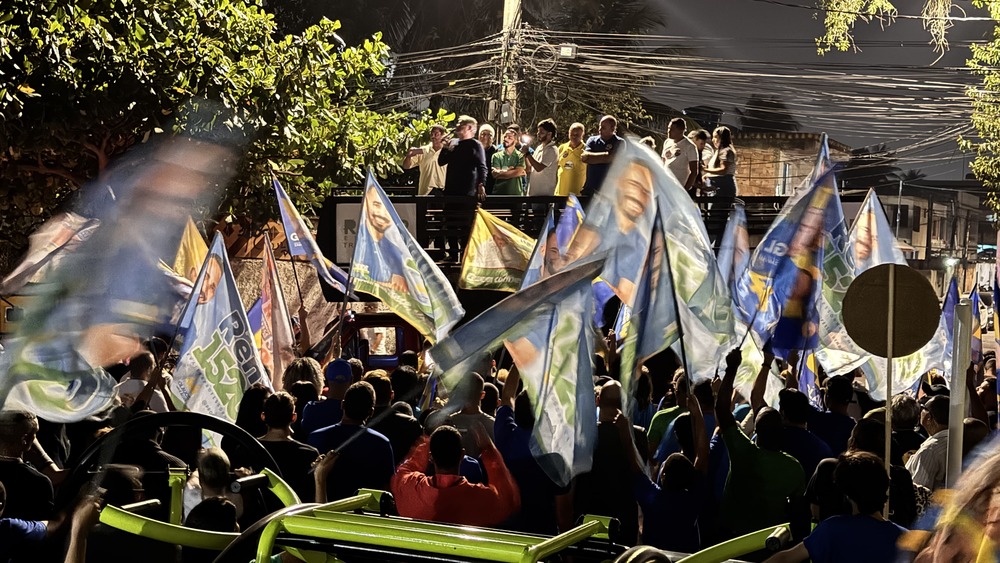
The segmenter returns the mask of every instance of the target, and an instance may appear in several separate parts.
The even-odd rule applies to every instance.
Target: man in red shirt
[[[465,453],[460,432],[452,426],[441,426],[432,433],[430,439],[422,437],[392,478],[391,487],[400,516],[455,524],[486,527],[499,525],[518,511],[520,503],[519,491],[500,454],[483,429],[477,426],[473,427],[481,452],[481,457],[490,485],[471,484],[459,474],[459,466]],[[434,476],[425,474],[429,461],[433,462]]]

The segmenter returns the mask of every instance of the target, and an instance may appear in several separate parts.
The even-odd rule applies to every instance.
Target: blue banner
[[[346,293],[347,274],[324,256],[314,239],[309,228],[276,177],[273,182],[283,226],[288,243],[289,253],[293,256],[305,256],[314,266],[320,279],[333,288],[342,293]]]
[[[352,289],[375,296],[432,342],[438,342],[464,315],[464,311],[450,282],[405,227],[388,198],[373,176],[369,172],[351,267]]]
[[[192,313],[190,326],[183,335],[179,358],[170,386],[170,391],[177,409],[203,413],[234,422],[243,392],[252,385],[259,383],[271,388],[271,383],[260,360],[257,347],[248,317],[240,298],[221,234],[217,233],[194,287],[188,308]]]

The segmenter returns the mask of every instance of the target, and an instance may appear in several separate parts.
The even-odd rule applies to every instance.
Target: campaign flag
[[[602,325],[604,308],[613,295],[617,295],[624,304],[632,306],[649,247],[656,206],[654,192],[654,172],[649,163],[656,159],[642,153],[630,143],[624,143],[620,148],[601,187],[592,198],[587,214],[568,247],[562,261],[565,265],[595,253],[607,253],[607,259],[603,270],[594,285],[595,301],[595,322]],[[665,174],[661,163],[655,169]]]
[[[0,356],[0,401],[5,409],[26,409],[51,422],[75,422],[110,408],[115,398],[115,381],[102,367],[115,364],[142,351],[143,340],[172,333],[171,317],[181,298],[157,265],[162,258],[173,258],[187,218],[196,204],[210,203],[213,187],[228,184],[229,171],[218,163],[229,161],[233,154],[230,148],[193,139],[168,139],[135,149],[103,174],[101,180],[82,189],[79,209],[101,223],[73,252],[63,253],[61,260],[45,281],[14,336],[3,343],[7,351]]]
[[[170,386],[170,393],[177,409],[203,413],[234,422],[244,390],[257,383],[272,387],[261,362],[247,315],[239,295],[221,234],[217,232],[199,275],[187,307],[192,312],[190,325],[183,335],[183,342]]]
[[[789,198],[751,257],[749,267],[736,283],[736,299],[739,309],[749,313],[753,320],[750,331],[760,347],[770,339],[777,354],[794,349],[804,350],[817,348],[817,298],[821,285],[821,267],[823,263],[824,229],[827,224],[827,212],[834,207],[836,191],[833,176],[826,151],[826,136],[806,188],[798,190]]]
[[[261,362],[270,375],[272,386],[277,390],[282,390],[282,376],[286,368],[296,358],[294,335],[286,302],[281,288],[276,265],[269,236],[265,233],[265,252],[262,271],[261,299],[261,336],[259,347]]]
[[[576,265],[546,278],[508,297],[458,329],[431,349],[430,353],[440,370],[438,377],[452,397],[463,397],[468,376],[483,356],[504,344],[517,366],[536,414],[531,450],[540,465],[553,480],[561,485],[568,485],[572,477],[590,469],[596,437],[596,418],[592,411],[594,393],[591,356],[595,334],[589,321],[593,304],[591,281],[601,271],[604,259],[602,255]]]
[[[654,196],[655,218],[638,288],[631,306],[631,328],[622,352],[622,373],[623,396],[630,396],[632,375],[642,361],[669,347],[687,360],[686,370],[694,383],[713,378],[726,353],[735,345],[731,292],[720,270],[699,211],[683,188],[650,151],[638,149],[638,143],[629,143],[615,161],[623,164],[622,176],[615,179],[633,193],[643,193],[634,187],[636,182],[648,181]],[[634,196],[624,204],[636,209]],[[683,343],[677,338],[683,334]]]
[[[585,214],[581,203],[575,195],[569,194],[559,220],[556,230],[556,238],[560,255],[565,255],[577,232],[585,217]]]
[[[943,354],[944,358],[944,375],[950,384],[953,366],[953,359],[952,355],[954,339],[954,321],[955,309],[960,299],[960,295],[958,291],[956,278],[952,277],[949,284],[942,307],[942,321],[945,331],[947,344]]]
[[[255,343],[259,351],[262,341],[262,329],[263,317],[262,302],[261,298],[258,298],[247,311],[248,322],[250,331],[253,335]]]
[[[799,371],[798,386],[799,390],[805,393],[813,407],[821,410],[825,410],[824,403],[819,391],[819,363],[816,356],[815,351],[803,352],[804,357],[801,361],[801,367],[795,366]]]
[[[320,279],[327,284],[342,293],[346,292],[347,281],[348,275],[324,256],[314,239],[309,228],[276,178],[273,178],[273,183],[279,205],[279,209],[290,255],[295,256],[305,256],[314,266]]]
[[[352,289],[375,296],[432,342],[438,342],[463,317],[464,311],[449,281],[405,227],[388,198],[370,172],[367,181],[351,268]]]
[[[983,355],[982,342],[982,321],[980,313],[981,304],[978,289],[974,286],[970,292],[969,299],[971,304],[972,316],[971,354],[970,359],[972,362],[979,363],[982,359]]]
[[[473,225],[463,259],[459,283],[461,289],[485,289],[514,292],[518,289],[526,272],[536,241],[516,228],[485,210],[477,208]]]
[[[736,283],[748,268],[750,259],[749,238],[745,208],[742,203],[736,201],[731,212],[720,245],[717,261],[720,273],[735,298],[736,292]],[[746,325],[750,324],[754,311],[741,309],[740,303],[733,298],[733,313],[736,320]]]
[[[27,253],[19,265],[0,282],[0,295],[10,295],[15,293],[28,283],[44,281],[44,277],[57,266],[61,256],[74,251],[83,242],[88,239],[99,226],[100,220],[85,217],[71,212],[56,214],[29,237],[29,245]]]
[[[205,241],[194,222],[189,215],[173,264],[173,270],[189,280],[193,283],[196,278],[208,252],[208,248]]]
[[[907,262],[899,247],[879,199],[873,190],[869,191],[850,230],[850,251],[854,259],[854,271],[856,276],[877,265],[892,263],[905,266]],[[825,341],[826,346],[815,352],[828,375],[840,375],[847,374],[860,367],[866,375],[870,395],[877,400],[885,400],[887,391],[886,384],[888,366],[885,358],[871,356],[857,345],[848,335],[842,333],[836,341]],[[924,347],[910,355],[893,359],[893,377],[892,394],[903,392],[911,388],[928,371],[934,368],[943,369],[947,338],[942,319],[934,336]],[[840,323],[839,318],[827,318],[822,323]]]
[[[993,304],[994,338],[998,345],[1000,345],[1000,300],[1000,284],[997,279],[996,274],[994,274],[993,287]]]
[[[555,258],[559,253],[555,233],[555,227],[552,208],[550,208],[536,241],[519,288],[522,289],[551,274],[556,265]]]

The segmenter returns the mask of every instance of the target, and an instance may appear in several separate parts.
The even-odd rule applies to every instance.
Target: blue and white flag
[[[604,269],[594,285],[595,301],[595,322],[602,325],[604,308],[613,295],[617,295],[623,304],[632,306],[650,244],[650,237],[656,208],[654,190],[654,169],[666,175],[661,164],[651,167],[648,161],[656,161],[653,157],[639,159],[640,152],[630,143],[624,143],[611,166],[604,182],[592,199],[586,216],[563,257],[563,262],[569,264],[593,254],[608,254]]]
[[[721,242],[717,260],[720,273],[735,298],[736,291],[736,283],[744,274],[749,266],[750,257],[749,236],[745,208],[742,203],[736,202],[731,211]],[[743,310],[734,297],[733,302],[733,313],[736,320],[744,325],[750,325],[754,310]]]
[[[550,208],[546,219],[536,240],[535,247],[531,254],[526,271],[520,285],[520,290],[533,284],[552,273],[554,268],[558,263],[559,250],[556,240],[553,212]]]
[[[556,237],[560,255],[565,255],[579,228],[585,218],[585,214],[581,204],[577,197],[573,194],[569,194],[559,220],[556,230]]]
[[[252,385],[259,383],[271,388],[271,383],[261,362],[251,326],[239,295],[221,234],[217,233],[197,279],[188,308],[192,313],[190,326],[183,335],[183,343],[170,386],[170,391],[176,407],[180,410],[199,412],[234,422],[244,391]]]
[[[891,263],[905,266],[907,262],[897,242],[877,195],[870,189],[850,230],[851,250],[854,260],[854,271],[856,276],[875,266]],[[816,353],[829,376],[847,374],[859,367],[865,372],[870,395],[877,400],[885,400],[886,394],[887,363],[885,358],[871,356],[849,338],[845,335]],[[934,368],[943,369],[947,338],[942,320],[933,338],[916,353],[893,359],[893,377],[892,394],[904,392],[913,387],[926,372]]]
[[[314,266],[320,279],[331,287],[343,294],[346,290],[348,276],[345,272],[325,257],[319,248],[309,228],[276,177],[273,182],[283,226],[286,235],[290,256],[305,256]]]
[[[0,356],[0,401],[5,409],[26,409],[51,422],[76,422],[112,407],[116,381],[102,368],[124,361],[143,350],[142,343],[151,336],[172,334],[172,316],[182,299],[159,267],[160,260],[173,258],[189,215],[196,204],[211,204],[214,187],[228,184],[230,171],[219,162],[231,161],[233,154],[229,148],[189,138],[169,139],[130,151],[97,181],[81,190],[78,214],[98,220],[101,226],[88,232],[85,225],[61,227],[65,234],[76,231],[64,244],[55,244],[49,236],[46,244],[53,252],[36,255],[29,268],[48,262],[53,267],[14,336],[4,342],[7,351]],[[65,252],[69,244],[80,244],[74,252]]]
[[[942,321],[947,343],[944,352],[943,350],[944,376],[950,385],[953,369],[954,324],[955,309],[960,299],[956,278],[952,277],[949,284],[942,307]]]
[[[431,355],[441,371],[438,376],[453,398],[464,396],[469,375],[485,355],[504,344],[517,366],[535,411],[535,423],[531,448],[539,464],[556,483],[567,486],[573,477],[590,469],[596,437],[596,419],[593,413],[594,390],[591,357],[595,333],[589,321],[593,304],[591,281],[603,267],[603,257],[583,262],[546,278],[508,297],[458,329],[431,349]]]
[[[983,355],[982,342],[982,320],[980,311],[981,303],[977,286],[970,291],[969,299],[971,304],[972,318],[971,353],[970,360],[978,364],[982,359]]]
[[[635,215],[640,200],[633,194],[652,192],[655,215],[648,247],[641,266],[639,284],[631,302],[622,301],[631,307],[631,328],[622,352],[622,371],[623,397],[631,397],[631,382],[635,370],[642,361],[671,346],[679,357],[686,357],[689,377],[696,383],[714,378],[719,365],[735,343],[731,293],[725,279],[720,271],[699,211],[681,185],[662,166],[657,156],[639,143],[628,143],[616,158],[617,170],[613,167],[605,184],[617,187],[620,194],[631,194],[615,203],[631,209]],[[649,190],[638,185],[648,181]],[[677,338],[683,333],[683,343]]]
[[[370,172],[367,181],[351,267],[351,289],[375,296],[432,342],[438,342],[464,315],[464,311],[450,282],[405,227],[388,198]]]
[[[798,190],[787,202],[752,255],[747,272],[737,281],[736,298],[739,309],[750,314],[753,321],[750,331],[760,347],[770,339],[777,355],[792,349],[809,350],[818,348],[818,298],[820,294],[825,242],[828,238],[824,232],[829,229],[828,213],[840,208],[824,135],[816,165],[812,171],[807,189]]]

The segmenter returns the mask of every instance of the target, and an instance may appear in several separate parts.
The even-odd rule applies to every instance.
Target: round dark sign
[[[893,323],[893,357],[902,357],[916,352],[931,339],[938,327],[941,311],[936,293],[927,279],[918,272],[907,266],[884,264],[869,269],[857,277],[849,287],[843,302],[842,317],[845,328],[852,339],[867,352],[880,357],[888,357],[888,338],[887,331],[890,269],[894,269],[895,291]]]

